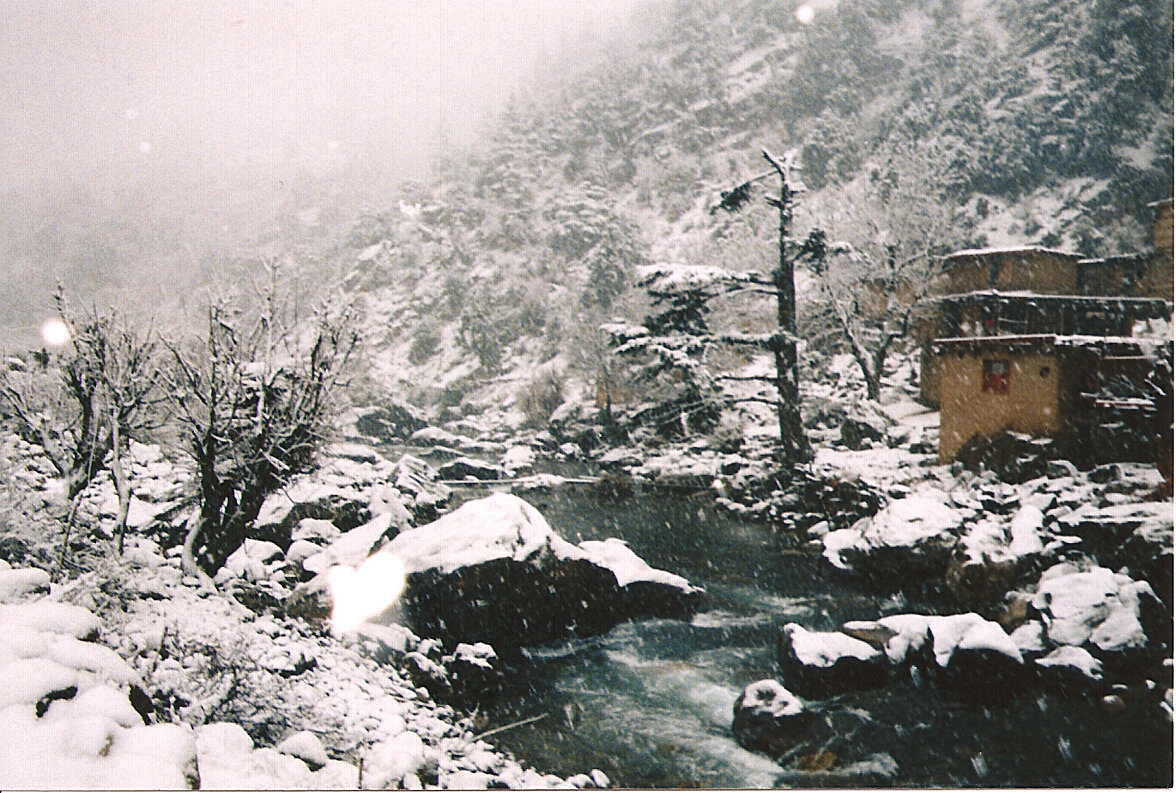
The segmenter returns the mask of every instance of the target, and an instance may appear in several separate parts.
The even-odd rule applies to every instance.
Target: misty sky
[[[0,164],[10,184],[67,175],[143,158],[232,166],[250,162],[330,160],[379,151],[399,166],[413,165],[413,175],[423,175],[422,156],[435,149],[441,128],[453,141],[468,141],[472,129],[521,76],[531,72],[540,53],[558,51],[561,42],[604,31],[629,4],[624,0],[513,0],[337,0],[333,2],[118,0],[55,2],[4,0],[0,22]]]

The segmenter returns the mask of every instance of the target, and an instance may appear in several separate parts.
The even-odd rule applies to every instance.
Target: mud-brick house
[[[1077,294],[1077,264],[1083,257],[1077,254],[1036,246],[963,250],[944,256],[933,291],[937,294],[958,294],[983,290],[1017,291],[1028,290],[1043,294]]]
[[[1147,446],[1141,450],[1138,439],[1147,436],[1152,406],[1150,401],[1131,397],[1125,385],[1142,383],[1153,366],[1137,341],[1131,338],[1037,334],[984,337],[938,338],[933,344],[941,366],[940,462],[950,462],[969,441],[994,436],[1006,430],[1054,439],[1065,456],[1081,461],[1146,458]]]
[[[939,273],[913,319],[913,332],[921,347],[920,398],[929,405],[940,405],[942,371],[932,349],[934,340],[941,338],[1039,334],[1129,336],[1138,321],[1171,318],[1173,293],[1172,199],[1154,203],[1153,248],[1152,252],[1092,259],[1071,253],[1035,246],[965,250],[942,257]]]

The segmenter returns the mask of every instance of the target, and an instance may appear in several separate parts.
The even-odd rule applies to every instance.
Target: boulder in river
[[[737,742],[746,749],[778,756],[808,737],[817,720],[816,714],[806,708],[801,700],[776,680],[764,679],[748,685],[735,702],[732,731]]]
[[[501,466],[472,458],[463,456],[440,465],[439,472],[443,478],[449,480],[474,479],[486,481],[506,478],[506,471]]]
[[[1148,664],[1160,656],[1165,641],[1152,639],[1172,630],[1170,618],[1149,584],[1102,567],[1065,562],[1051,567],[1043,573],[1031,601],[1031,606],[1047,625],[1046,636],[1050,645],[1083,647],[1102,662],[1109,671],[1118,675],[1134,676],[1144,672]]]
[[[822,632],[810,631],[795,623],[788,623],[781,631],[778,642],[778,661],[783,679],[794,689],[805,696],[815,698],[834,696],[848,691],[872,688],[884,685],[889,677],[891,665],[881,650],[863,641],[840,632]]]
[[[988,699],[1005,695],[1015,690],[1024,679],[1024,660],[1019,647],[998,623],[987,620],[973,613],[946,616],[909,614],[891,615],[875,621],[849,622],[843,627],[846,633],[873,643],[879,643],[892,663],[915,667],[946,693],[964,699]]]
[[[700,605],[703,591],[679,576],[651,568],[617,540],[573,545],[555,533],[536,509],[516,496],[501,493],[469,503],[429,524],[403,532],[366,560],[359,570],[394,559],[401,563],[408,580],[401,604],[402,612],[418,633],[464,642],[486,642],[497,648],[512,648],[604,633],[623,620],[645,616],[690,616]]]
[[[871,518],[861,520],[850,528],[832,531],[823,537],[824,559],[836,569],[886,591],[892,591],[930,580],[940,581],[946,573],[964,516],[956,509],[945,504],[942,499],[929,495],[915,494],[893,501]]]

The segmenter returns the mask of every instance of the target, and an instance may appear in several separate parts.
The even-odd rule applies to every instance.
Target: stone
[[[443,464],[438,470],[442,478],[448,480],[475,479],[484,481],[501,479],[506,478],[506,471],[500,466],[468,457],[460,457]]]
[[[1038,438],[1018,433],[1005,432],[986,438],[973,438],[957,454],[957,461],[970,471],[985,470],[994,472],[1002,482],[1018,484],[1047,475],[1049,462],[1059,456],[1052,440],[1047,438]]]
[[[871,414],[861,411],[856,411],[851,415],[847,416],[840,424],[840,437],[842,444],[852,451],[858,451],[885,440],[887,436],[887,425],[885,421]]]
[[[316,771],[326,765],[329,759],[321,742],[315,734],[307,730],[303,730],[290,735],[274,747],[279,753],[289,755],[304,761],[312,771]]]
[[[1045,684],[1057,689],[1066,694],[1084,693],[1101,690],[1106,688],[1102,672],[1102,663],[1083,648],[1066,645],[1056,648],[1048,654],[1034,661],[1038,676]]]
[[[1073,478],[1077,478],[1079,474],[1077,467],[1071,461],[1062,459],[1048,461],[1046,468],[1046,476],[1052,479]]]
[[[816,714],[806,708],[800,699],[777,681],[767,679],[755,682],[746,687],[734,704],[732,730],[737,743],[745,749],[763,752],[773,756],[778,756],[806,738],[816,722]]]
[[[678,576],[649,567],[618,541],[578,547],[559,537],[534,508],[516,496],[502,493],[468,503],[430,524],[403,532],[365,562],[368,566],[384,554],[402,561],[408,582],[399,606],[416,633],[472,643],[482,641],[500,650],[605,632],[622,620],[669,611],[680,617],[694,612],[701,602],[702,591]]]
[[[427,419],[421,410],[407,403],[392,399],[385,405],[360,410],[356,412],[354,420],[355,429],[360,434],[383,441],[393,441],[407,439],[415,432],[428,426]]]
[[[846,623],[843,630],[850,635],[861,638],[872,636],[882,639],[884,651],[892,664],[917,667],[946,694],[965,700],[982,700],[1005,697],[1015,692],[1024,681],[1024,661],[1019,647],[998,623],[987,620],[974,613],[951,615],[930,615],[904,614],[887,616],[878,620]]]
[[[459,643],[452,654],[445,657],[443,661],[454,697],[458,703],[476,704],[480,698],[494,693],[501,689],[505,676],[501,661],[492,646],[482,642],[473,644]]]
[[[890,665],[886,657],[880,650],[861,640],[839,632],[811,632],[796,623],[788,623],[779,634],[777,655],[782,677],[789,687],[804,696],[812,698],[824,698],[855,690],[878,687],[887,684],[890,673]]]
[[[1084,648],[1101,661],[1105,669],[1113,674],[1132,676],[1142,674],[1148,663],[1155,661],[1165,642],[1151,640],[1149,636],[1171,630],[1170,618],[1149,585],[1102,567],[1063,562],[1043,572],[1030,606],[1047,626],[1047,638],[1053,646],[1067,645]]]

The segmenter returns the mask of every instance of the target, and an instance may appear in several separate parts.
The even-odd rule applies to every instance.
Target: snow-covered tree
[[[792,174],[797,152],[791,151],[781,160],[764,151],[771,169],[723,193],[717,209],[736,211],[749,201],[754,184],[772,175],[780,179],[779,195],[767,199],[778,211],[777,263],[770,276],[754,271],[737,271],[714,266],[654,265],[639,269],[638,285],[646,289],[659,312],[647,317],[642,327],[618,322],[605,326],[617,342],[617,354],[645,354],[647,375],[654,375],[674,369],[698,394],[698,402],[724,401],[715,388],[716,380],[734,379],[734,375],[712,374],[706,365],[706,352],[716,344],[748,347],[772,352],[777,370],[774,375],[745,378],[769,382],[777,392],[775,400],[745,396],[740,401],[762,401],[772,404],[777,410],[783,458],[793,462],[804,462],[812,457],[800,418],[794,269],[802,261],[818,267],[826,255],[824,231],[813,230],[803,239],[791,235],[796,196],[805,188]],[[772,333],[713,333],[707,326],[708,303],[721,296],[768,295],[776,301],[776,326]]]
[[[831,247],[833,254],[813,267],[822,300],[859,367],[866,384],[868,398],[878,401],[885,364],[896,343],[907,334],[916,307],[933,286],[937,257],[954,248],[953,215],[945,188],[950,157],[939,144],[910,145],[873,171],[872,178],[853,184],[837,194],[838,212],[828,220],[847,241]]]
[[[319,308],[308,322],[298,322],[279,301],[273,279],[262,291],[260,305],[252,318],[223,301],[213,303],[208,310],[205,343],[184,347],[169,343],[174,365],[169,372],[169,394],[197,473],[199,509],[191,522],[184,546],[184,565],[192,573],[214,574],[244,541],[267,495],[312,465],[315,453],[325,438],[332,402],[358,338],[348,312]]]

